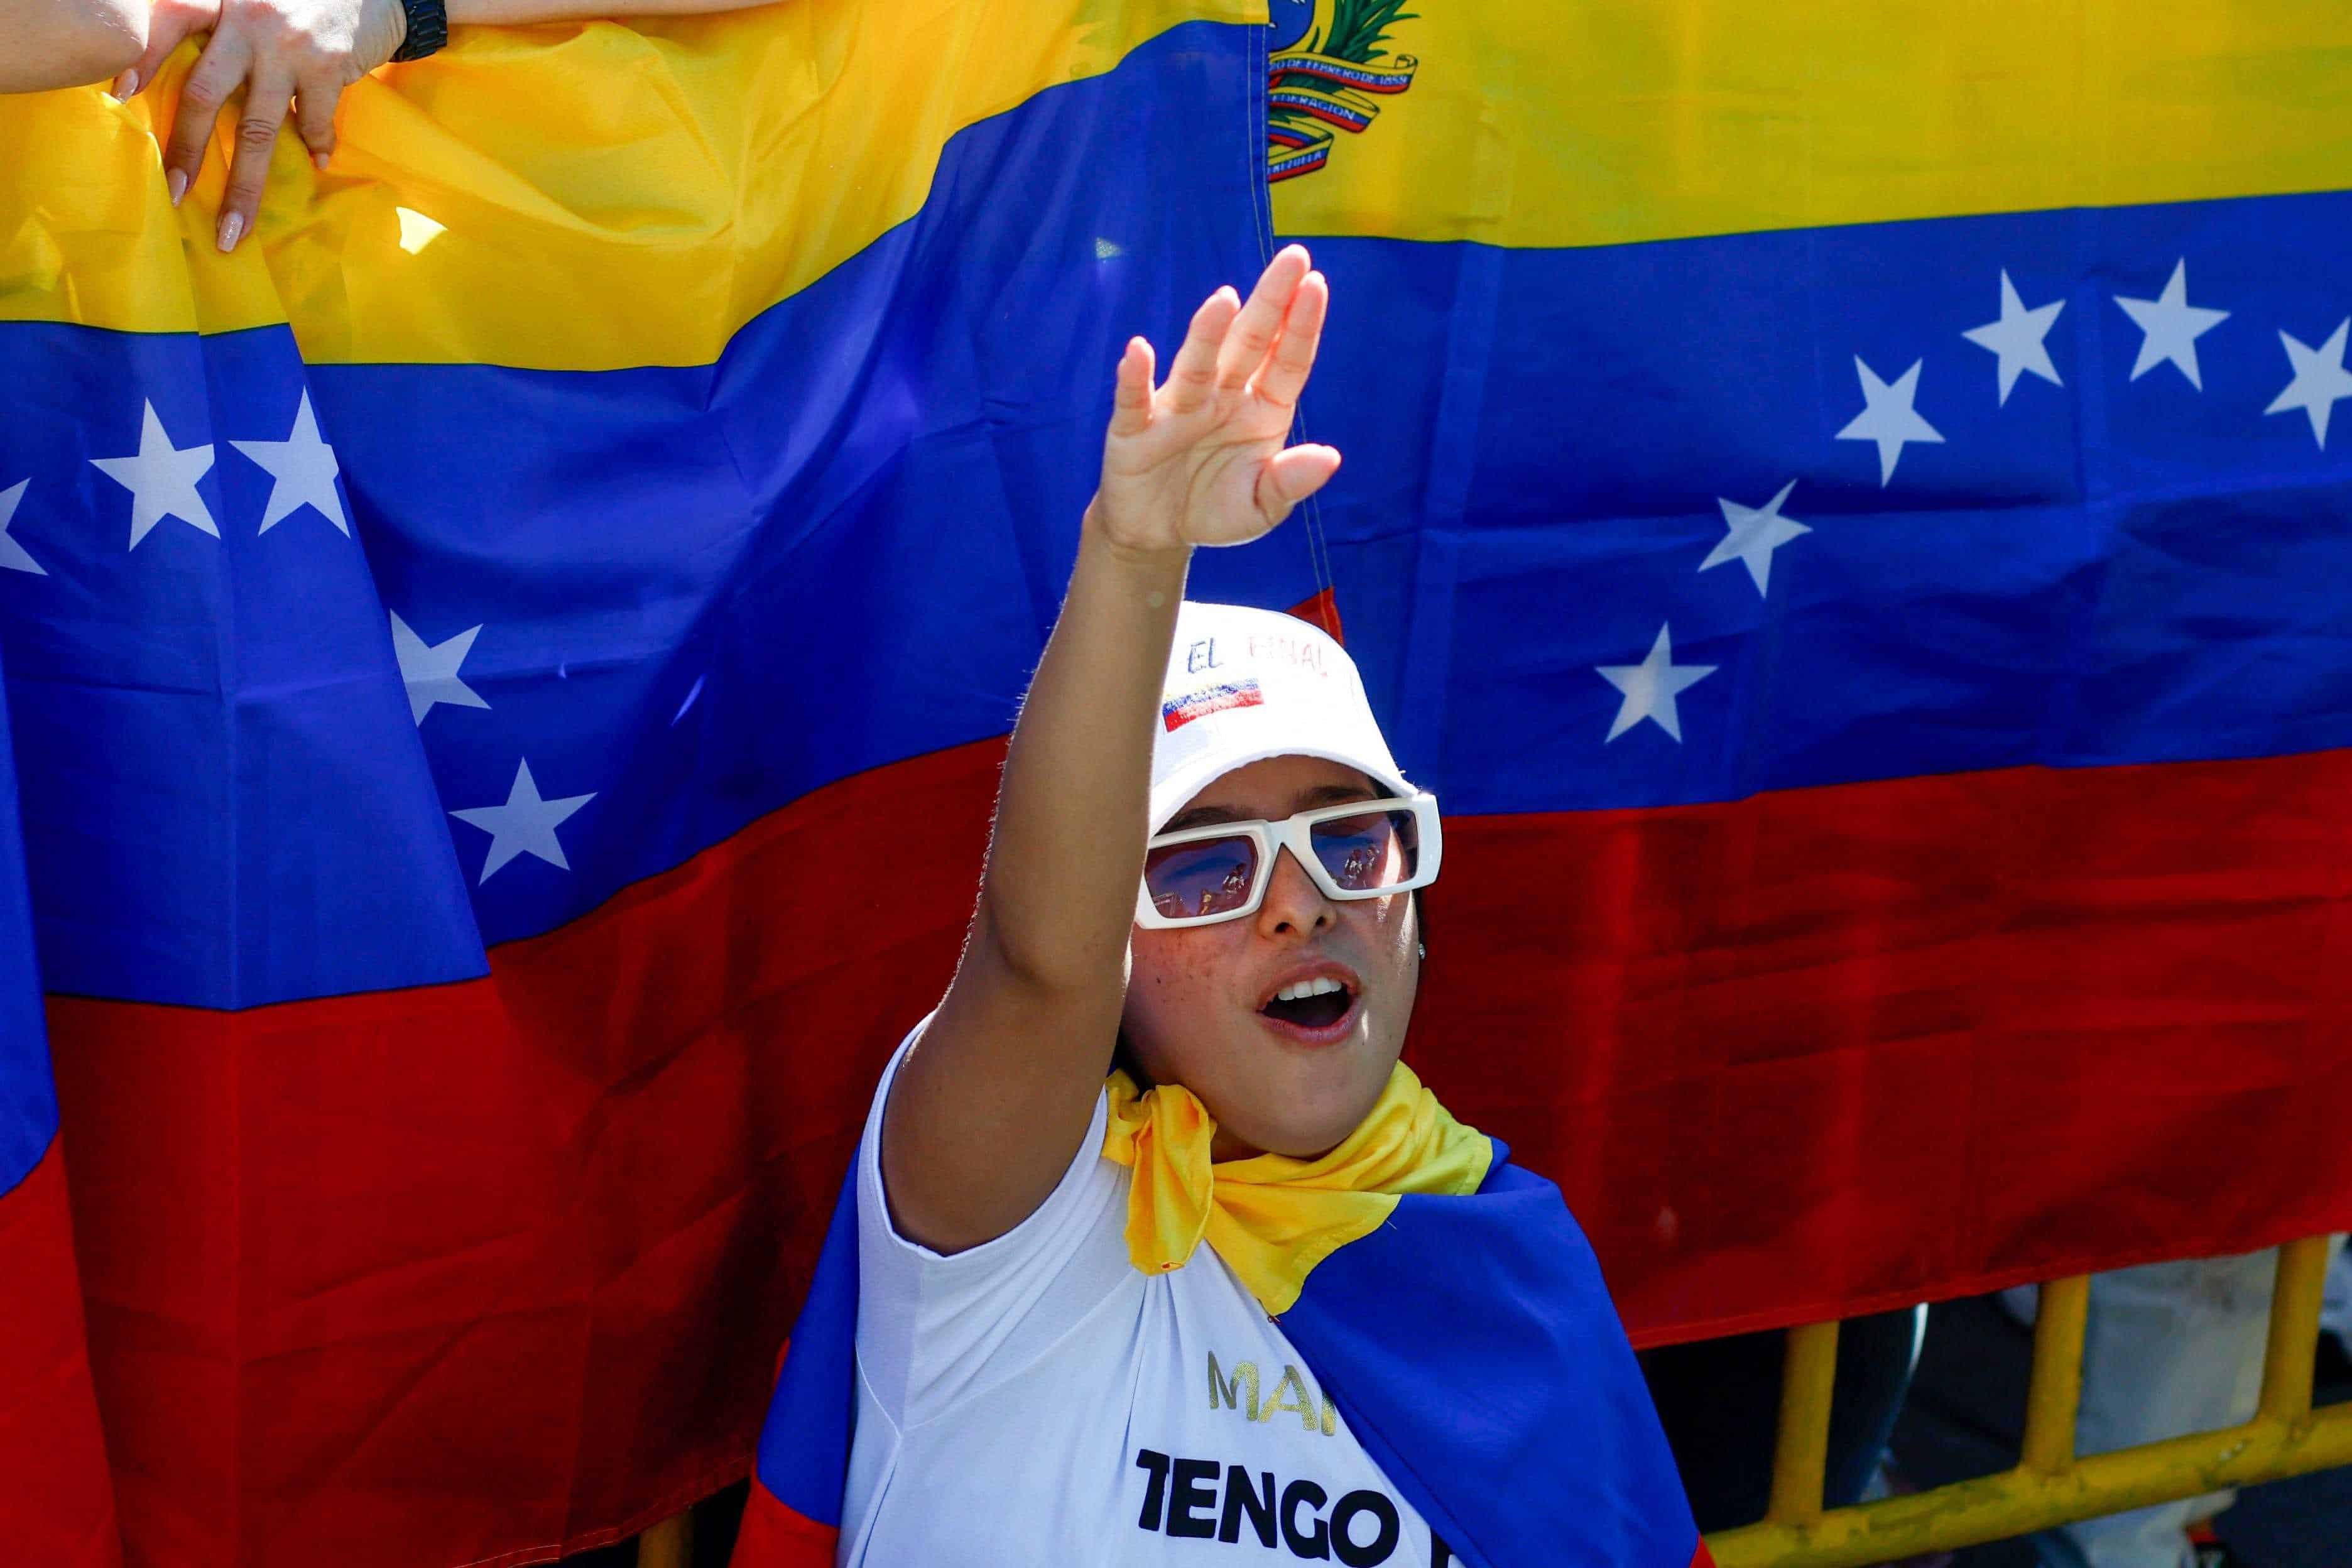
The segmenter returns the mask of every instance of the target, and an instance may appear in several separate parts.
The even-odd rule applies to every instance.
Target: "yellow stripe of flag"
[[[2352,102],[2352,7],[2334,0],[1410,0],[1381,47],[1419,63],[1410,89],[1381,100],[1371,126],[1336,137],[1328,168],[1276,187],[1276,231],[1561,247],[1945,216],[2289,193],[2352,185],[2343,106]]]
[[[153,121],[193,56],[184,50],[170,77],[121,107],[94,89],[0,100],[0,320],[65,321],[133,331],[224,331],[290,321],[310,362],[483,363],[570,370],[709,363],[744,321],[844,262],[919,209],[948,138],[1053,86],[1109,71],[1131,49],[1185,20],[1264,21],[1261,0],[787,0],[725,16],[462,31],[444,55],[362,79],[342,100],[334,172],[317,174],[290,134],[280,140],[257,238],[225,258],[210,244],[228,147],[216,134],[201,180],[177,212],[165,200]]]

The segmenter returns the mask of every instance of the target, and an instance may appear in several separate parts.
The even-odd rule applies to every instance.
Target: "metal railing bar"
[[[1823,1514],[1827,1446],[1840,1324],[1834,1321],[1795,1327],[1788,1331],[1768,1521],[1792,1524],[1819,1520]]]
[[[2018,1469],[1832,1512],[1804,1524],[1760,1523],[1707,1538],[1719,1568],[1862,1568],[1934,1550],[1948,1550],[2016,1535],[2084,1518],[2352,1463],[2352,1405],[2329,1406],[2295,1424],[2262,1416],[2236,1429],[2192,1435],[2085,1458],[2057,1477]]]
[[[2080,1275],[2046,1282],[2040,1289],[2020,1468],[2045,1475],[2060,1474],[2074,1463],[2082,1379],[2082,1362],[2088,1306],[2090,1276]]]
[[[691,1568],[693,1513],[689,1508],[650,1527],[638,1536],[637,1568]]]
[[[2155,1503],[2352,1464],[2352,1403],[2314,1411],[2311,1403],[2318,1316],[2331,1238],[2321,1235],[2280,1247],[2260,1405],[2254,1418],[2236,1428],[2191,1434],[2078,1459],[2074,1451],[2090,1279],[2079,1275],[2042,1286],[2020,1464],[2009,1471],[1861,1506],[1822,1510],[1822,1487],[1838,1324],[1822,1322],[1790,1330],[1769,1511],[1759,1524],[1711,1535],[1707,1542],[1720,1568],[1863,1568],[1932,1551],[1954,1549]]]
[[[2329,1237],[2318,1236],[2282,1245],[2279,1251],[2259,1407],[2261,1415],[2289,1422],[2303,1418],[2311,1409],[2319,1317],[2329,1251]]]

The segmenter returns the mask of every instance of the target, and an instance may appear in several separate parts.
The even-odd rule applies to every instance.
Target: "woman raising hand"
[[[816,1564],[1206,1565],[1297,1558],[1349,1564],[1688,1568],[1705,1554],[1613,1310],[1558,1193],[1448,1114],[1401,1060],[1422,963],[1417,899],[1442,860],[1437,804],[1399,772],[1346,652],[1314,626],[1263,610],[1182,602],[1191,551],[1259,538],[1338,470],[1332,448],[1284,445],[1324,326],[1327,285],[1296,246],[1274,258],[1245,304],[1223,289],[1199,309],[1162,384],[1147,343],[1130,341],[1067,595],[1013,735],[975,918],[952,984],[886,1071],[772,1407],[737,1568],[815,1568]]]

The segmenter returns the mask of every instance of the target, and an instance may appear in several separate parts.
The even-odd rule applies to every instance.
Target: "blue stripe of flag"
[[[1539,1563],[1591,1568],[1689,1568],[1699,1539],[1673,1457],[1593,1254],[1554,1184],[1508,1163],[1508,1147],[1496,1140],[1493,1167],[1479,1193],[1468,1197],[1405,1194],[1382,1227],[1320,1262],[1281,1323],[1370,1455],[1467,1568]]]
[[[2323,447],[2304,411],[2265,412],[2295,380],[2282,331],[2317,350],[2352,312],[2352,276],[2332,261],[2352,223],[2352,195],[2328,194],[2131,208],[1996,216],[1561,251],[1310,238],[1333,282],[1336,321],[1307,410],[1317,437],[1340,446],[1349,463],[1324,511],[1350,638],[1402,763],[1462,812],[1523,812],[1717,802],[1769,790],[2039,763],[2068,767],[2289,753],[2352,744],[2352,408],[2342,407]],[[1623,694],[1598,669],[1638,666],[1669,626],[1673,665],[1714,667],[1677,695],[1680,742],[1646,718],[1611,742]],[[2146,335],[2116,297],[2158,301],[2185,263],[2185,303],[2230,312],[2193,341],[2201,389],[2170,359],[2134,375]],[[1918,363],[1914,409],[1943,440],[1904,442],[1885,484],[1876,442],[1838,437],[1866,407],[1857,355],[1886,384]],[[2055,384],[2021,364],[2004,405],[1997,353],[1963,334],[2000,320],[2004,270],[2026,310],[2063,301],[2043,341]],[[1782,511],[1811,531],[1773,550],[1764,592],[1738,560],[1701,569],[1730,533],[1720,501],[1759,510],[1793,482]]]
[[[58,1115],[46,1047],[40,999],[40,984],[17,817],[16,782],[5,686],[0,686],[0,1197],[17,1185],[40,1160],[57,1132]]]

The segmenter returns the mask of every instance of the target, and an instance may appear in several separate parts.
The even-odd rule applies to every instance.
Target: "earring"
[[[1426,961],[1426,949],[1425,942],[1416,944],[1418,951],[1417,955],[1420,960]]]

